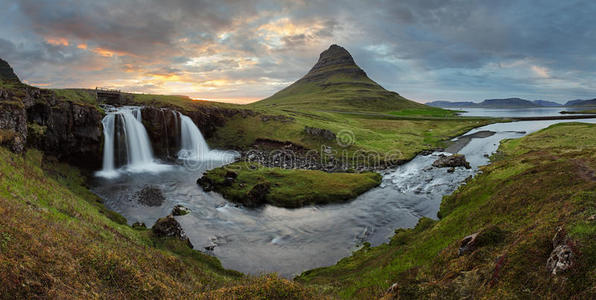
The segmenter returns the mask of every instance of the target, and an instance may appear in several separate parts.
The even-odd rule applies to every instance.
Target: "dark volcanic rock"
[[[149,206],[161,206],[165,199],[160,189],[150,186],[146,186],[141,190],[135,193],[132,197],[138,202],[144,205]]]
[[[320,128],[305,126],[304,130],[306,134],[316,137],[319,137],[328,140],[335,140],[336,138],[336,134],[329,130]]]
[[[181,226],[171,214],[165,217],[158,219],[152,228],[152,233],[156,236],[162,238],[166,237],[170,237],[177,238],[183,241],[186,241],[189,247],[193,249],[193,246],[188,238],[184,232]]]
[[[254,207],[259,206],[266,203],[266,196],[270,189],[270,183],[258,183],[248,192],[244,203],[243,204],[250,207]]]
[[[190,209],[187,208],[181,205],[177,205],[173,208],[172,213],[172,215],[176,216],[180,216],[185,215],[189,213],[190,213]]]
[[[203,176],[197,180],[197,184],[202,187],[205,192],[209,192],[214,190],[214,183],[207,177]]]
[[[50,91],[41,91],[39,98],[35,98],[35,104],[27,108],[27,114],[28,122],[44,129],[44,134],[40,136],[34,136],[29,140],[29,144],[51,155],[79,166],[95,169],[101,167],[103,142],[102,135],[102,127],[101,122],[103,115],[95,106],[74,104],[63,99],[56,99],[54,93]]]
[[[21,153],[25,148],[27,137],[27,125],[26,112],[22,104],[17,102],[6,102],[2,101],[0,104],[0,144],[8,146],[14,153]]]
[[[471,168],[470,164],[466,160],[464,155],[457,154],[453,154],[455,155],[447,156],[443,155],[432,164],[434,167],[443,168],[465,167],[465,168],[469,169]]]

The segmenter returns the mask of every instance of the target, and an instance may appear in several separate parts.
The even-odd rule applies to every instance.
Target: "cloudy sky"
[[[224,0],[210,1],[172,0],[167,1],[133,0],[84,1],[46,0],[0,0],[0,57],[8,61],[25,82],[42,87],[111,87],[133,92],[180,94],[203,99],[229,99],[239,102],[261,99],[270,95],[304,75],[317,60],[319,53],[335,43],[345,47],[371,78],[387,88],[416,101],[442,100],[479,101],[486,98],[517,97],[563,101],[571,99],[596,98],[596,0],[517,1],[416,0],[360,1],[296,1]]]

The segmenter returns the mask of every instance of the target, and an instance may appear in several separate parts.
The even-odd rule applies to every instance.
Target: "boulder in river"
[[[185,215],[189,213],[190,213],[190,209],[187,208],[181,205],[177,205],[173,208],[172,213],[172,215],[176,216],[180,216]]]
[[[178,222],[172,215],[168,215],[168,216],[158,219],[152,228],[152,233],[157,237],[163,238],[168,237],[172,237],[177,238],[183,241],[186,241],[189,246],[193,248],[192,244],[191,244],[189,239],[184,232],[181,226]]]
[[[468,161],[466,160],[465,155],[457,154],[453,154],[455,155],[448,156],[442,155],[432,164],[434,167],[441,168],[445,168],[464,167],[469,170],[471,167]]]
[[[214,190],[214,185],[212,181],[208,177],[204,176],[197,180],[197,184],[202,187],[205,192],[209,192]]]
[[[152,186],[145,186],[144,188],[134,194],[133,198],[134,198],[140,203],[147,206],[161,206],[165,199],[160,189]]]

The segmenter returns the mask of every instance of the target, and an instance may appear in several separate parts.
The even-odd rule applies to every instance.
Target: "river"
[[[221,166],[223,162],[213,161],[190,169],[177,165],[161,173],[140,173],[124,175],[114,179],[95,179],[92,190],[105,200],[107,206],[125,216],[130,223],[140,221],[150,226],[160,217],[167,216],[175,205],[181,204],[193,211],[189,215],[177,217],[195,248],[203,251],[204,247],[216,246],[211,253],[220,259],[224,267],[252,274],[276,272],[285,277],[291,277],[309,269],[331,265],[350,254],[365,241],[377,245],[388,241],[396,228],[409,228],[414,226],[420,217],[436,218],[442,197],[453,192],[466,178],[477,173],[478,167],[489,163],[487,156],[495,152],[501,139],[518,138],[556,123],[571,121],[561,120],[557,121],[525,121],[493,124],[474,129],[467,134],[492,130],[493,135],[481,138],[473,138],[458,152],[465,154],[472,167],[471,169],[457,168],[452,174],[443,169],[432,168],[431,164],[441,153],[418,156],[411,161],[396,168],[384,171],[382,184],[348,203],[290,209],[280,208],[268,205],[253,210],[232,204],[214,192],[204,192],[195,182],[206,169]],[[148,184],[162,188],[166,201],[159,207],[147,207],[130,200],[133,194]],[[487,115],[501,117],[517,115],[503,111],[497,114],[475,109],[476,115]],[[596,119],[574,120],[596,124]],[[550,110],[545,115],[553,115]]]

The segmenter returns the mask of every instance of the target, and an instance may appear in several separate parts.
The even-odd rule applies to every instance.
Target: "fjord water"
[[[472,167],[471,169],[457,168],[452,174],[443,169],[432,168],[431,164],[441,153],[419,156],[407,163],[394,169],[384,171],[382,185],[369,191],[348,203],[290,209],[280,208],[267,205],[257,209],[248,209],[230,203],[214,192],[204,192],[195,182],[205,170],[222,165],[227,162],[214,160],[191,166],[175,166],[161,173],[125,174],[116,179],[98,181],[93,190],[104,199],[108,207],[124,215],[130,223],[140,221],[150,226],[159,218],[169,214],[175,205],[182,204],[193,211],[188,215],[177,218],[197,250],[205,251],[204,247],[215,246],[212,253],[220,259],[224,267],[252,274],[275,272],[288,277],[298,274],[305,270],[330,265],[347,256],[366,240],[375,246],[389,240],[395,229],[413,227],[421,216],[435,218],[443,196],[451,193],[468,177],[475,174],[480,166],[489,163],[487,156],[496,151],[500,140],[508,138],[518,138],[552,124],[569,121],[525,121],[489,125],[472,130],[469,134],[484,130],[496,132],[491,137],[472,139],[459,153],[465,154]],[[146,207],[134,201],[132,195],[147,185],[158,187],[163,191],[166,201],[159,207]],[[577,120],[594,123],[595,119]]]
[[[586,107],[541,107],[519,108],[467,108],[464,107],[460,108],[446,108],[450,109],[465,111],[459,114],[462,116],[471,116],[494,117],[533,117],[556,116],[561,116],[560,111],[579,111],[586,110]]]

